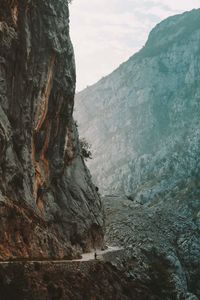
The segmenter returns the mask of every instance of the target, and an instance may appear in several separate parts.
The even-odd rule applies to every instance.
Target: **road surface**
[[[44,263],[68,263],[82,261],[90,261],[95,260],[94,256],[94,252],[89,252],[91,253],[86,253],[82,254],[82,258],[81,259],[65,260],[49,260],[45,259],[41,260],[40,259],[36,260],[22,259],[16,259],[4,261],[0,261],[0,264],[5,264],[26,262],[35,263],[33,262]],[[123,248],[107,246],[109,247],[105,250],[96,250],[97,256],[97,260],[103,257],[104,254],[111,252],[115,252],[121,250]]]
[[[98,250],[96,251],[97,255],[97,260],[100,256],[101,258],[105,253],[118,251],[121,250],[122,250],[122,248],[116,247],[107,246],[109,247],[105,250]],[[89,252],[91,253],[86,253],[82,254],[82,258],[80,259],[75,259],[71,261],[87,261],[94,260],[94,252]]]

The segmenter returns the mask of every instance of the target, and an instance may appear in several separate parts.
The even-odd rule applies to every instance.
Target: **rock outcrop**
[[[91,181],[91,177],[80,154],[77,130],[72,117],[74,102],[75,78],[75,69],[73,48],[69,36],[69,16],[67,0],[50,1],[42,0],[31,1],[25,0],[1,0],[0,7],[0,215],[1,219],[0,240],[0,258],[16,257],[71,257],[94,246],[101,245],[103,237],[103,213],[100,199]]]
[[[200,236],[200,134],[200,29],[199,25],[200,9],[176,16],[171,17],[162,22],[153,29],[145,46],[142,50],[131,58],[110,75],[77,95],[76,118],[79,124],[81,134],[92,144],[93,159],[88,162],[96,183],[104,193],[114,195],[104,198],[106,213],[106,238],[109,243],[124,246],[127,250],[124,260],[126,266],[121,262],[115,263],[125,269],[128,275],[142,281],[145,286],[151,286],[161,299],[200,299]]]

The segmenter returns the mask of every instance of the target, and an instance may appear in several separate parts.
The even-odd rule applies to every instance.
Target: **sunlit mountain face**
[[[145,46],[141,51],[132,57],[111,74],[92,86],[77,94],[75,118],[78,122],[81,136],[85,137],[92,146],[93,159],[87,161],[95,181],[103,193],[118,192],[124,192],[128,194],[134,194],[138,201],[146,202],[154,198],[157,193],[166,192],[183,183],[193,176],[197,176],[199,172],[199,149],[200,133],[199,129],[200,97],[200,88],[199,84],[200,72],[200,33],[199,24],[200,10],[194,10],[188,13],[169,18],[158,25],[153,29]]]

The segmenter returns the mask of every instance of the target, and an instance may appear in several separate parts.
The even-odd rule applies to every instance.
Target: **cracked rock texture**
[[[15,257],[71,257],[94,246],[101,246],[103,237],[103,215],[100,199],[91,181],[91,177],[80,154],[77,130],[72,117],[74,102],[75,78],[75,69],[73,48],[69,36],[69,16],[67,0],[50,1],[42,0],[29,1],[25,0],[0,0],[0,7],[0,214],[1,218],[0,239],[0,258]]]
[[[141,51],[132,57],[111,74],[77,95],[76,115],[81,133],[92,145],[93,159],[88,162],[96,183],[104,194],[110,194],[114,195],[104,199],[107,220],[106,229],[106,239],[111,243],[124,246],[127,250],[127,255],[124,260],[126,272],[133,278],[139,278],[147,286],[151,286],[161,299],[200,299],[200,293],[200,143],[200,29],[199,25],[200,9],[171,17],[160,23],[153,29],[145,46]],[[116,265],[124,264],[116,261]]]
[[[110,254],[110,258],[117,267],[126,273],[133,281],[137,280],[142,284],[148,288],[161,299],[166,300],[187,300],[191,299],[195,300],[200,299],[200,237],[199,239],[200,228],[199,217],[196,215],[200,205],[187,198],[187,188],[185,188],[186,196],[183,191],[172,198],[159,199],[160,204],[144,205],[133,202],[125,196],[117,195],[107,196],[103,198],[105,207],[106,217],[106,240],[109,244],[120,245],[125,248],[118,260]]]

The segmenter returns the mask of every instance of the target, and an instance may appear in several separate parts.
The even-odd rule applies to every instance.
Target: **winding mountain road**
[[[32,263],[36,262],[41,263],[69,263],[76,262],[91,261],[95,260],[94,252],[88,252],[90,253],[86,253],[82,254],[82,258],[78,259],[68,260],[46,260],[48,259],[39,260],[19,259],[10,260],[4,261],[0,261],[0,264],[6,264],[15,263],[28,262]],[[108,246],[106,250],[96,250],[97,256],[97,261],[99,258],[103,258],[103,255],[110,252],[114,252],[124,249],[119,247]]]

